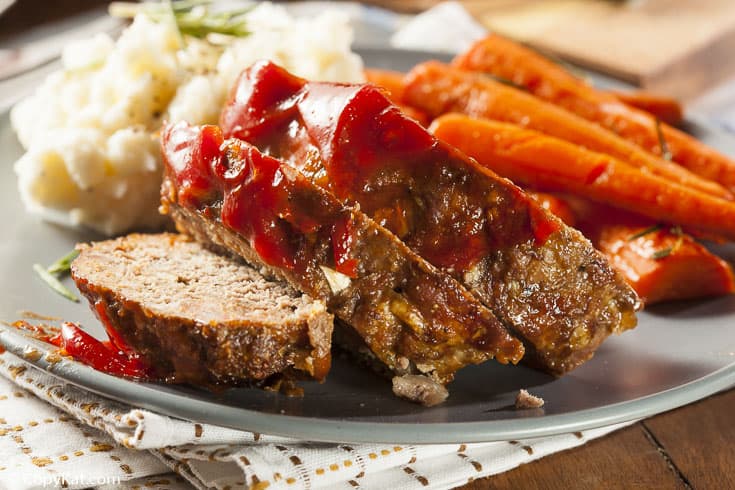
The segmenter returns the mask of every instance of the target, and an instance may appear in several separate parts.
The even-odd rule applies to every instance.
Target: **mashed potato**
[[[282,7],[262,2],[248,14],[249,36],[232,40],[224,48],[198,40],[187,40],[184,46],[174,26],[152,21],[140,14],[116,42],[104,35],[70,44],[64,51],[62,58],[63,69],[50,75],[33,95],[17,104],[11,112],[11,122],[26,152],[15,165],[21,197],[27,209],[50,221],[74,227],[88,227],[107,234],[114,234],[135,228],[157,228],[164,221],[157,211],[162,168],[157,133],[163,120],[175,121],[186,120],[193,124],[215,123],[228,92],[241,70],[260,59],[269,58],[300,76],[311,79],[348,82],[363,81],[362,62],[350,49],[353,34],[344,16],[328,12],[312,20],[291,18]]]

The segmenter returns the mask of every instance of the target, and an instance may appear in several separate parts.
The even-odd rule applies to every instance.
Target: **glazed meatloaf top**
[[[223,246],[276,277],[284,278],[300,290],[325,301],[332,312],[356,331],[378,358],[395,374],[425,374],[441,385],[451,380],[455,371],[468,364],[495,358],[501,362],[517,362],[523,354],[522,344],[511,336],[489,310],[454,279],[427,263],[393,235],[355,208],[344,205],[329,192],[313,184],[296,170],[280,161],[263,155],[246,143],[236,140],[224,141],[218,128],[211,126],[197,128],[182,123],[164,128],[162,136],[166,174],[162,194],[163,208],[171,214],[179,228],[200,240]]]
[[[309,180],[333,193],[345,203],[358,203],[362,211],[390,230],[418,254],[465,285],[526,344],[527,360],[557,375],[568,371],[590,358],[597,347],[610,334],[636,326],[635,310],[641,306],[635,293],[580,233],[565,225],[509,181],[496,175],[455,149],[438,140],[388,101],[378,88],[367,85],[347,85],[304,81],[269,62],[257,63],[242,73],[220,118],[224,136],[240,138],[299,169]]]
[[[329,369],[333,319],[322,302],[299,292],[285,283],[266,279],[254,269],[238,260],[212,253],[184,235],[165,234],[134,234],[107,241],[78,245],[80,253],[73,263],[71,271],[75,282],[113,338],[118,337],[152,365],[158,376],[192,384],[237,384],[248,381],[261,381],[277,374],[323,379]]]

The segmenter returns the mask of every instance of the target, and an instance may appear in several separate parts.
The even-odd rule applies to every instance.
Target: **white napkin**
[[[487,35],[488,31],[472,17],[462,5],[454,1],[440,3],[428,10],[417,15],[409,20],[394,33],[390,40],[390,45],[397,48],[456,53],[467,50],[473,42]]]
[[[137,485],[142,488],[224,488],[315,489],[434,489],[451,488],[475,479],[499,473],[552,453],[578,446],[627,425],[623,424],[572,434],[517,441],[465,444],[411,445],[379,444],[337,444],[302,441],[174,419],[97,396],[61,381],[5,352],[0,359],[0,487],[10,489],[48,488],[51,483],[71,489],[92,487],[131,488]]]

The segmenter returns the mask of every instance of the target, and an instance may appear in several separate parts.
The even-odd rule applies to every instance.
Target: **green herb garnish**
[[[678,225],[671,228],[670,231],[673,234],[677,236],[676,242],[671,246],[657,251],[653,253],[651,257],[656,260],[659,260],[667,257],[679,249],[683,243],[684,237],[681,229]]]
[[[653,233],[662,229],[662,225],[658,224],[652,226],[638,232],[632,235],[627,238],[628,241],[632,241],[647,235]]]
[[[49,266],[46,270],[51,274],[57,275],[66,274],[70,272],[71,262],[79,255],[79,251],[75,249],[69,253],[59,259]]]
[[[129,2],[112,2],[108,9],[111,16],[126,18],[132,18],[140,12],[157,22],[173,20],[180,34],[200,38],[204,38],[211,34],[217,34],[236,37],[242,37],[250,34],[247,28],[245,14],[251,10],[252,6],[248,5],[240,8],[227,10],[215,9],[211,6],[211,0],[175,0],[177,1],[135,3]]]
[[[56,276],[51,273],[45,268],[39,264],[34,264],[33,269],[38,275],[49,287],[62,296],[74,302],[79,302],[79,298],[77,297],[70,291],[58,280]]]
[[[671,161],[672,157],[668,144],[664,136],[661,126],[661,121],[656,117],[655,123],[659,144],[661,152],[661,156],[664,160]]]
[[[489,78],[497,82],[514,88],[523,91],[528,92],[528,88],[509,79],[486,72],[485,75]]]
[[[667,247],[665,248],[654,252],[651,257],[656,260],[659,260],[669,256],[669,255],[674,252],[672,247]]]

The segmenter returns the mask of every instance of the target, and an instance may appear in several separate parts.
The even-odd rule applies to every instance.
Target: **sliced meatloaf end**
[[[477,162],[437,139],[388,100],[378,88],[368,85],[351,85],[309,82],[294,76],[270,62],[261,62],[244,71],[220,117],[224,136],[243,139],[272,156],[283,160],[345,202],[358,203],[363,212],[390,230],[419,255],[453,277],[475,294],[526,345],[526,361],[555,374],[563,374],[587,360],[608,335],[634,327],[640,302],[632,289],[579,232],[565,225],[509,181],[480,166]]]
[[[164,233],[160,234],[133,234],[112,240],[78,245],[79,255],[72,263],[71,271],[73,279],[101,321],[154,368],[156,375],[174,382],[206,386],[257,383],[277,377],[324,379],[330,367],[333,318],[322,301],[312,299],[285,283],[269,280],[242,261],[212,253],[184,235]]]
[[[193,127],[180,123],[164,128],[162,135],[164,161],[166,172],[162,189],[162,209],[172,216],[179,229],[202,241],[226,248],[274,277],[283,278],[302,291],[325,302],[332,313],[354,329],[380,361],[395,375],[423,374],[438,384],[447,384],[460,367],[494,358],[503,363],[516,362],[522,357],[523,348],[485,306],[454,279],[427,263],[393,235],[355,208],[343,204],[332,194],[312,183],[292,167],[260,153],[252,146],[238,140],[223,141],[221,133],[215,126]],[[437,401],[436,397],[424,397],[418,401]]]

